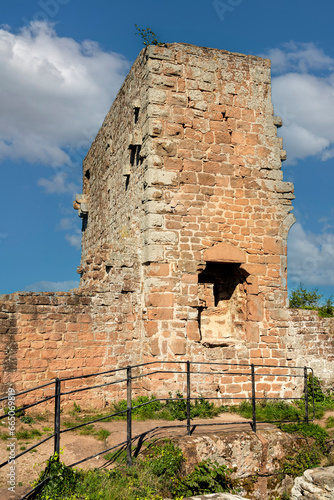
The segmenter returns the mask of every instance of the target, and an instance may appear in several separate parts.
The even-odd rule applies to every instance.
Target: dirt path
[[[105,441],[100,441],[89,435],[80,435],[78,431],[71,431],[61,434],[60,447],[62,451],[61,460],[67,464],[71,465],[93,455],[97,456],[78,465],[77,468],[87,469],[92,468],[108,468],[113,466],[103,457],[109,449],[126,440],[126,421],[114,421],[110,422],[99,422],[94,425],[95,430],[106,429],[110,434]],[[16,460],[16,495],[8,497],[7,482],[8,465],[0,469],[0,499],[18,498],[30,489],[32,482],[38,478],[40,473],[45,467],[46,461],[53,453],[54,439],[51,439]],[[135,452],[149,440],[186,434],[186,421],[147,420],[145,421],[133,421],[132,435],[133,439],[133,452]],[[211,433],[223,428],[230,430],[250,429],[250,425],[247,420],[235,414],[224,413],[220,416],[210,419],[195,419],[191,421],[191,435],[197,435]],[[25,446],[26,449],[52,433],[44,430],[53,427],[52,418],[41,423],[27,424],[20,424],[16,431],[37,429],[44,435],[31,439],[17,439],[15,453],[18,455]],[[7,448],[8,440],[0,440],[0,459],[2,463],[10,455]]]
[[[103,469],[113,467],[112,463],[108,462],[104,457],[109,449],[126,440],[126,421],[113,421],[111,422],[99,422],[93,425],[95,430],[104,429],[110,433],[105,441],[100,441],[90,435],[80,435],[79,430],[66,432],[61,435],[60,446],[62,451],[61,460],[69,465],[79,462],[87,457],[95,455],[95,457],[76,466],[83,469],[94,468],[99,468]],[[53,437],[48,441],[16,460],[16,495],[9,496],[6,483],[8,470],[8,465],[0,470],[0,500],[15,500],[20,498],[23,494],[31,489],[32,482],[38,478],[41,471],[44,470],[47,459],[53,454]],[[138,421],[134,420],[132,432],[133,442],[133,452],[135,453],[150,440],[186,434],[186,421],[176,421],[154,420]],[[211,419],[195,419],[191,421],[191,435],[197,435],[210,434],[222,429],[231,431],[250,430],[250,422],[236,414],[223,413],[219,416]],[[19,439],[16,443],[16,455],[21,452],[23,447],[28,448],[51,433],[43,429],[53,428],[53,422],[51,417],[41,423],[27,424],[20,424],[17,430],[25,430],[38,429],[43,435],[30,440]],[[9,455],[6,440],[0,440],[0,462],[4,461]],[[324,427],[329,416],[334,416],[334,410],[327,413],[322,419],[314,422]],[[258,424],[258,428],[266,427],[270,424]],[[61,416],[64,421],[67,416]]]

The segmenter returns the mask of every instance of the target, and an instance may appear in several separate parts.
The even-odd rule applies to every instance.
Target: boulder
[[[296,478],[294,483],[294,487],[292,488],[290,500],[297,500],[301,499],[314,500],[334,500],[334,466],[329,467],[321,467],[313,469],[310,469],[304,472],[303,476]]]

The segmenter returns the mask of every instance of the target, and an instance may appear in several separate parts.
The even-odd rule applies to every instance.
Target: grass
[[[40,477],[38,481],[51,474],[51,480],[46,484],[41,493],[36,497],[40,500],[74,499],[97,500],[161,500],[165,497],[172,497],[180,500],[185,493],[196,494],[213,493],[219,491],[233,491],[233,483],[230,477],[230,471],[225,467],[209,461],[202,462],[196,466],[194,472],[188,475],[182,474],[182,465],[184,461],[182,451],[169,440],[164,440],[163,442],[155,443],[147,448],[142,456],[137,458],[131,468],[126,468],[124,463],[109,471],[90,470],[86,471],[70,469],[62,463],[57,463],[53,458],[49,461],[46,469]]]
[[[308,424],[304,422],[305,423],[297,423],[281,424],[279,425],[280,429],[284,432],[298,434],[302,436],[307,437],[313,438],[318,445],[322,448],[324,448],[325,442],[329,437],[329,435],[327,431],[318,425],[313,423]]]
[[[333,428],[334,426],[334,417],[332,416],[331,416],[326,419],[326,428]]]
[[[303,410],[296,406],[282,401],[274,401],[265,400],[256,404],[256,415],[257,421],[268,421],[272,422],[282,420],[295,420],[300,421],[304,420],[304,414]],[[250,419],[252,418],[252,405],[250,401],[243,401],[240,405],[232,407],[229,409],[245,418]]]
[[[81,435],[90,435],[101,441],[105,441],[110,434],[108,430],[100,428],[101,429],[96,429],[94,425],[93,424],[89,424],[81,428],[75,430],[75,432],[77,432]],[[78,422],[72,421],[63,421],[63,426],[68,429],[77,425],[78,425]],[[90,419],[91,421],[91,417],[90,415]]]
[[[170,399],[163,403],[153,395],[151,397],[147,396],[140,396],[132,400],[132,416],[133,420],[146,420],[150,419],[161,420],[186,420],[186,401],[181,393],[178,391],[174,397],[170,392]],[[107,422],[115,420],[126,420],[127,403],[124,399],[112,404],[108,411],[96,413],[90,412],[82,412],[80,406],[75,403],[72,410],[69,413],[73,419],[64,422],[63,425],[68,428],[83,423],[89,422],[93,419],[107,417],[102,421]],[[190,405],[191,418],[212,418],[227,410],[224,406],[218,407],[201,397]],[[111,416],[107,416],[116,413],[120,415]]]
[[[15,437],[19,440],[29,440],[42,436],[42,432],[40,430],[36,429],[28,429],[30,430],[17,431]]]
[[[94,470],[86,471],[69,469],[63,464],[51,464],[45,474],[50,472],[50,468],[55,467],[53,478],[38,497],[41,500],[73,499],[90,500],[161,500],[166,497],[175,498],[224,491],[233,491],[236,485],[230,479],[230,472],[225,468],[209,461],[198,464],[193,472],[187,476],[182,475],[183,456],[181,450],[168,440],[163,443],[151,443],[141,449],[140,455],[134,458],[132,468],[126,468],[126,449],[104,454],[105,460],[114,462],[114,469],[107,471]],[[286,457],[281,461],[279,474],[282,479],[286,474],[293,478],[299,476],[307,469],[318,466],[327,458],[326,442],[329,436],[326,430],[313,423],[305,424],[305,401],[290,403],[280,400],[261,400],[256,405],[257,421],[297,421],[278,424],[282,431],[299,435],[302,439],[298,440],[287,452]],[[181,394],[177,393],[174,397],[164,403],[153,397],[143,396],[132,400],[133,410],[133,418],[142,420],[162,418],[169,420],[183,420],[186,416],[186,402]],[[191,417],[213,417],[226,410],[226,407],[218,407],[200,397],[199,400],[191,404]],[[62,423],[68,428],[109,414],[103,413],[83,412],[79,405],[75,404],[70,412],[71,419]],[[321,387],[315,385],[316,404],[318,413],[334,407],[334,395],[329,393],[323,394]],[[93,436],[104,441],[109,433],[103,429],[96,429],[93,423],[77,430],[80,434]],[[252,404],[248,401],[243,401],[239,406],[228,409],[238,413],[248,419],[252,419]],[[121,412],[127,409],[124,400],[113,405],[108,412]],[[328,429],[334,426],[334,417],[328,417],[326,424]],[[108,417],[108,421],[126,418],[126,412],[115,417]]]

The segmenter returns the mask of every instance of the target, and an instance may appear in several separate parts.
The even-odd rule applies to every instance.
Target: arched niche
[[[248,273],[240,266],[247,262],[247,254],[241,250],[227,243],[221,243],[205,251],[203,257],[206,262],[205,268],[199,273],[198,280],[200,307],[199,305],[199,325],[202,344],[208,347],[232,347],[244,342],[244,337],[246,314],[246,280]]]

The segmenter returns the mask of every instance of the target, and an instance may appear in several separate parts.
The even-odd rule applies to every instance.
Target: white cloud
[[[67,231],[65,238],[69,243],[72,246],[80,250],[81,246],[82,234],[78,226],[77,213],[75,217],[63,217],[57,227],[57,229],[63,231]]]
[[[285,73],[291,71],[304,72],[308,72],[312,70],[330,69],[334,69],[334,59],[327,55],[312,42],[306,43],[291,41],[281,45],[282,48],[277,48],[271,49],[263,56],[270,58],[272,63],[272,69],[274,73]]]
[[[25,287],[25,291],[38,292],[51,292],[62,291],[66,292],[70,290],[79,286],[79,281],[70,281],[57,282],[45,281],[40,281],[32,284]]]
[[[81,148],[81,142],[91,139],[92,131],[97,131],[113,100],[129,68],[129,62],[120,54],[104,52],[96,42],[86,41],[79,43],[70,38],[58,37],[51,24],[44,22],[34,22],[16,34],[10,32],[8,26],[0,30],[0,105],[1,109],[0,124],[0,161],[5,158],[25,160],[32,163],[37,162],[53,166],[70,165],[72,161],[69,149],[76,151]]]
[[[67,234],[66,233],[65,238],[69,243],[70,245],[78,249],[82,248],[81,247],[81,244],[82,236],[80,231],[79,230],[75,230],[75,232],[71,234]]]
[[[39,179],[38,184],[44,188],[47,193],[69,193],[73,195],[79,192],[80,188],[78,184],[68,181],[68,174],[65,172],[57,172],[53,177],[49,179],[43,178]]]
[[[312,156],[318,156],[324,161],[334,156],[334,59],[328,56],[313,43],[302,43],[290,42],[270,51],[264,55],[271,58],[273,73],[279,75],[272,78],[272,92],[275,114],[282,116],[284,126],[281,130],[281,134],[284,140],[284,146],[288,154],[287,164],[295,164],[297,160]]]
[[[304,230],[300,223],[296,223],[290,230],[288,245],[288,261],[289,279],[296,284],[301,282],[306,285],[316,286],[327,285],[334,286],[334,269],[333,265],[334,259],[334,233],[320,234],[315,234]]]

